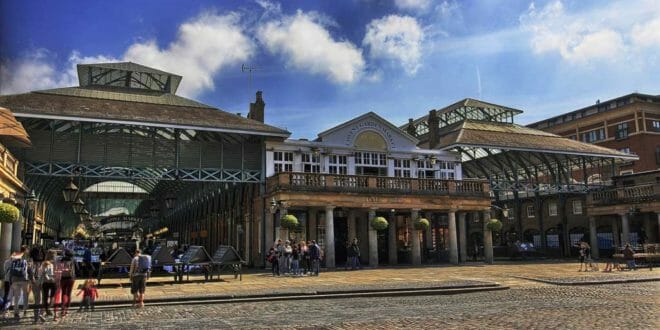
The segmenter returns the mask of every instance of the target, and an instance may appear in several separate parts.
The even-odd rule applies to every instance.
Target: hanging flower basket
[[[423,218],[418,218],[414,223],[414,228],[417,230],[424,231],[428,229],[430,225],[429,221],[427,219]]]
[[[502,222],[497,219],[492,219],[486,224],[487,229],[493,232],[499,232],[502,228]]]
[[[287,214],[281,218],[280,223],[281,227],[285,228],[286,229],[294,229],[299,225],[299,221],[298,220],[295,216],[291,214]]]
[[[388,221],[383,217],[375,217],[371,222],[371,227],[376,230],[379,231],[384,230],[388,228]]]
[[[20,212],[18,208],[13,205],[6,203],[0,203],[0,223],[14,223],[18,221],[19,219]]]

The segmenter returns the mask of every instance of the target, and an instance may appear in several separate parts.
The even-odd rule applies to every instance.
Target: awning
[[[3,144],[11,146],[24,147],[29,147],[32,145],[27,133],[21,123],[18,122],[10,110],[6,108],[0,107],[0,138]]]

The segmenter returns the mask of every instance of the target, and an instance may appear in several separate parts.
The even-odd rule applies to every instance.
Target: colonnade
[[[614,246],[618,247],[622,247],[631,242],[630,229],[630,214],[626,212],[621,212],[614,217],[611,224],[612,229]],[[646,233],[651,236],[655,243],[660,242],[660,212],[656,212],[654,213],[648,213],[648,216],[643,220]],[[589,216],[589,233],[592,257],[599,258],[599,250],[597,232],[598,216]],[[651,229],[652,221],[657,221],[659,230],[655,234]],[[619,236],[619,229],[621,229],[621,236]]]

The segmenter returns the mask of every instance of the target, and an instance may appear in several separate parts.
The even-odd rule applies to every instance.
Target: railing
[[[443,195],[462,195],[484,197],[489,197],[489,184],[484,180],[450,180],[370,176],[326,174],[322,173],[278,173],[267,179],[267,188],[269,192],[280,191],[340,192],[387,193],[393,194],[397,193],[424,194],[432,195],[436,194]]]
[[[18,165],[19,162],[4,146],[0,145],[0,166],[7,172],[11,174],[15,178],[17,177]]]
[[[660,184],[656,183],[649,183],[651,184],[646,184],[624,187],[620,187],[591,192],[588,199],[591,205],[611,205],[629,203],[636,203],[657,200],[660,196]]]

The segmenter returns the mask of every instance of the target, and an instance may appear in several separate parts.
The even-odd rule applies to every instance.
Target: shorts
[[[131,286],[131,294],[136,294],[139,292],[140,294],[144,294],[146,287],[146,276],[142,275],[135,275],[132,277]]]

